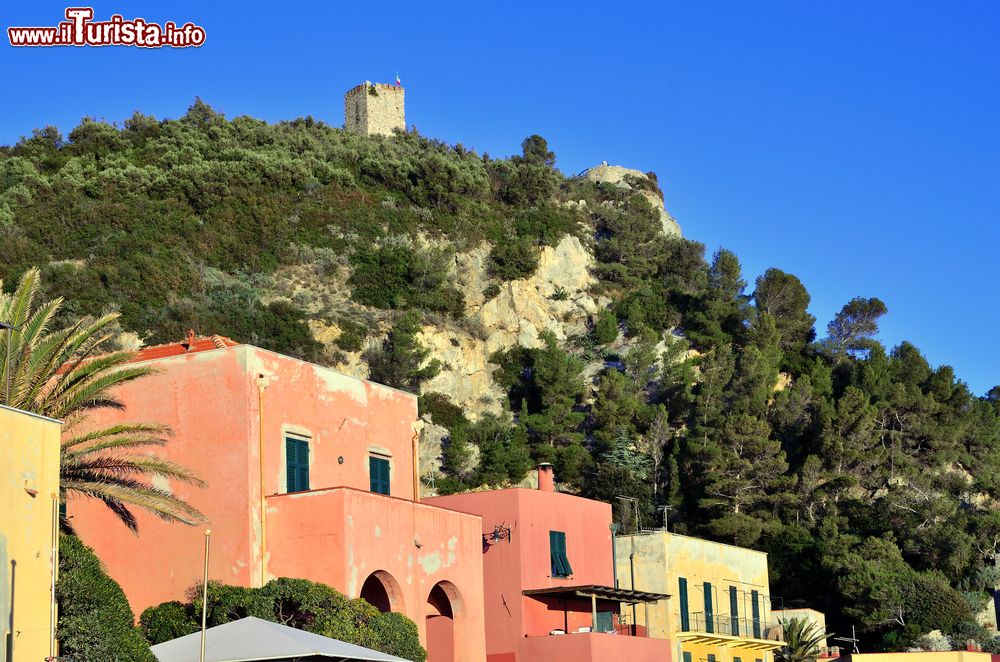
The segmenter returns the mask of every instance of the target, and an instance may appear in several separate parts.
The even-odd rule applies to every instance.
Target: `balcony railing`
[[[681,632],[688,632],[740,637],[766,640],[783,641],[783,631],[780,625],[768,623],[760,619],[736,617],[726,614],[717,614],[708,616],[703,612],[689,613],[686,624],[682,618],[677,629]]]

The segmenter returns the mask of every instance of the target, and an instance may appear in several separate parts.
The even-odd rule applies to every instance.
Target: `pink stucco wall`
[[[578,633],[569,635],[526,638],[521,643],[517,662],[536,660],[550,662],[560,661],[573,662],[587,661],[602,662],[617,660],[632,662],[670,662],[671,658],[670,641],[665,639],[655,639],[597,633]]]
[[[451,508],[481,516],[484,533],[492,532],[496,524],[511,528],[511,542],[498,541],[484,551],[484,588],[487,653],[492,661],[526,662],[535,659],[549,662],[622,659],[637,660],[669,660],[669,646],[666,641],[613,635],[579,635],[547,636],[549,631],[563,628],[568,619],[570,631],[591,624],[590,601],[573,602],[566,611],[551,600],[522,595],[524,590],[589,584],[614,586],[610,524],[612,508],[607,504],[563,493],[524,489],[507,489],[430,498],[425,503]],[[567,555],[574,573],[568,578],[552,577],[548,533],[554,530],[566,533]],[[609,610],[611,605],[601,604],[600,610]]]
[[[140,512],[138,537],[116,521],[102,504],[80,498],[69,503],[68,512],[82,540],[93,546],[113,577],[121,583],[135,611],[171,599],[182,599],[187,589],[200,581],[205,528],[213,529],[210,578],[226,583],[254,586],[261,584],[262,548],[266,541],[265,579],[286,575],[326,582],[352,597],[357,597],[367,576],[375,570],[391,577],[402,588],[402,610],[416,622],[424,639],[428,592],[440,582],[466,610],[455,617],[456,660],[483,661],[481,524],[476,517],[413,503],[413,438],[417,412],[415,396],[251,346],[238,346],[183,354],[149,362],[160,372],[121,388],[118,394],[126,406],[125,412],[102,412],[87,423],[93,427],[124,420],[161,422],[173,428],[173,439],[157,454],[193,469],[209,483],[205,489],[173,484],[168,487],[202,511],[209,521],[194,527],[166,523]],[[285,435],[292,434],[309,441],[310,492],[286,494]],[[390,497],[370,494],[368,459],[372,453],[390,459]],[[266,536],[261,535],[260,439],[263,443]]]

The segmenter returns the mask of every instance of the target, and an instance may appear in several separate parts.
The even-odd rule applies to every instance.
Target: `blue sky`
[[[0,143],[7,144],[47,123],[68,131],[84,114],[119,122],[137,109],[163,118],[181,115],[197,94],[228,116],[247,114],[273,121],[310,114],[338,126],[343,122],[342,92],[365,79],[389,82],[398,70],[407,89],[407,119],[423,133],[500,156],[518,151],[521,138],[535,132],[547,137],[563,172],[574,173],[602,161],[658,172],[668,208],[679,220],[687,237],[738,253],[749,281],[773,265],[800,276],[811,294],[821,336],[830,317],[853,296],[879,296],[889,307],[880,338],[890,346],[906,338],[919,345],[933,365],[950,364],[977,394],[1000,382],[998,275],[1000,152],[1000,3],[989,0],[956,3],[909,1],[802,2],[612,2],[352,3],[96,2],[97,20],[117,13],[158,23],[191,21],[207,29],[207,42],[201,49],[67,48],[14,50],[3,39],[0,54],[5,96],[0,106]],[[56,25],[66,6],[44,0],[0,9],[2,25]]]

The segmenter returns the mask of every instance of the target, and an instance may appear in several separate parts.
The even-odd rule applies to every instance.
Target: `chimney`
[[[549,463],[540,463],[537,467],[537,474],[538,490],[546,492],[554,492],[554,472],[553,465]]]
[[[194,351],[194,348],[196,336],[194,329],[190,328],[187,331],[187,351]]]

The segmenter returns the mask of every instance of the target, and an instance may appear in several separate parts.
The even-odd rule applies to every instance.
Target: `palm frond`
[[[131,364],[136,354],[126,351],[108,351],[118,314],[82,320],[58,330],[50,329],[64,302],[59,298],[36,306],[35,300],[41,287],[38,268],[24,273],[14,291],[7,294],[0,280],[0,319],[19,328],[0,340],[0,385],[10,381],[9,398],[2,388],[0,402],[64,421],[60,476],[62,496],[76,494],[101,500],[129,529],[136,530],[139,523],[132,509],[140,508],[168,521],[192,524],[205,519],[198,510],[155,481],[182,483],[202,487],[206,484],[188,468],[148,452],[138,452],[166,445],[171,431],[158,423],[122,423],[70,436],[68,430],[86,421],[87,413],[99,408],[124,408],[115,391],[116,387],[156,372],[151,366]]]

